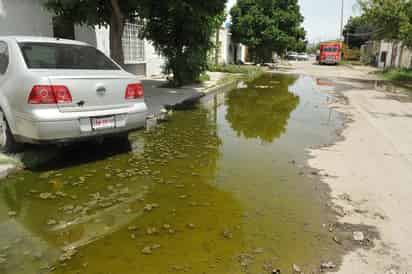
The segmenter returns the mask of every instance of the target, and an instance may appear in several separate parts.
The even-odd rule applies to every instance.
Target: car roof
[[[16,41],[14,42],[21,43],[25,42],[44,43],[54,43],[63,44],[82,45],[89,45],[86,43],[82,42],[73,40],[57,38],[52,37],[34,36],[0,36],[0,39],[9,40]]]

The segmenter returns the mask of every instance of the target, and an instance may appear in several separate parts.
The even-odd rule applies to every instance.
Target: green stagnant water
[[[336,246],[323,225],[328,222],[328,212],[325,204],[327,195],[320,184],[302,168],[307,158],[306,149],[312,146],[330,143],[336,138],[336,130],[342,126],[342,118],[326,106],[333,96],[327,90],[319,87],[314,79],[308,77],[266,75],[249,84],[239,83],[239,88],[231,92],[218,94],[193,109],[174,113],[167,122],[148,132],[136,132],[130,136],[130,144],[114,141],[101,144],[80,144],[64,148],[38,148],[24,153],[23,160],[29,167],[2,180],[0,187],[0,273],[10,274],[41,273],[133,274],[176,273],[271,273],[272,269],[279,268],[284,273],[290,273],[294,262],[306,271],[317,269],[321,261],[335,258]]]

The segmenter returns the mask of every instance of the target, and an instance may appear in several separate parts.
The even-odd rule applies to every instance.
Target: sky
[[[305,17],[304,26],[307,33],[307,37],[310,42],[316,42],[338,38],[340,28],[341,0],[299,0],[303,16]],[[344,0],[344,22],[345,24],[351,15],[359,15],[359,10],[356,6],[357,0]],[[236,3],[236,0],[228,0],[228,9]]]

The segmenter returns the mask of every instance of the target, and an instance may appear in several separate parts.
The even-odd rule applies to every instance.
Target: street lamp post
[[[340,32],[339,36],[341,40],[342,38],[343,34],[344,14],[344,0],[341,0],[341,19]]]

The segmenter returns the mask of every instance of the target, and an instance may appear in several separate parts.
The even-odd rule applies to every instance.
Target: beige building
[[[404,68],[408,69],[412,68],[412,50],[404,45],[400,42],[380,41],[379,44],[379,51],[377,61],[377,66],[384,69],[387,68]]]
[[[220,27],[218,38],[218,64],[226,64],[245,63],[246,61],[247,50],[246,46],[238,43],[234,43],[232,39],[232,35],[230,31],[230,25],[226,23]],[[215,61],[217,56],[213,56],[214,60]],[[214,51],[214,55],[217,53]]]

